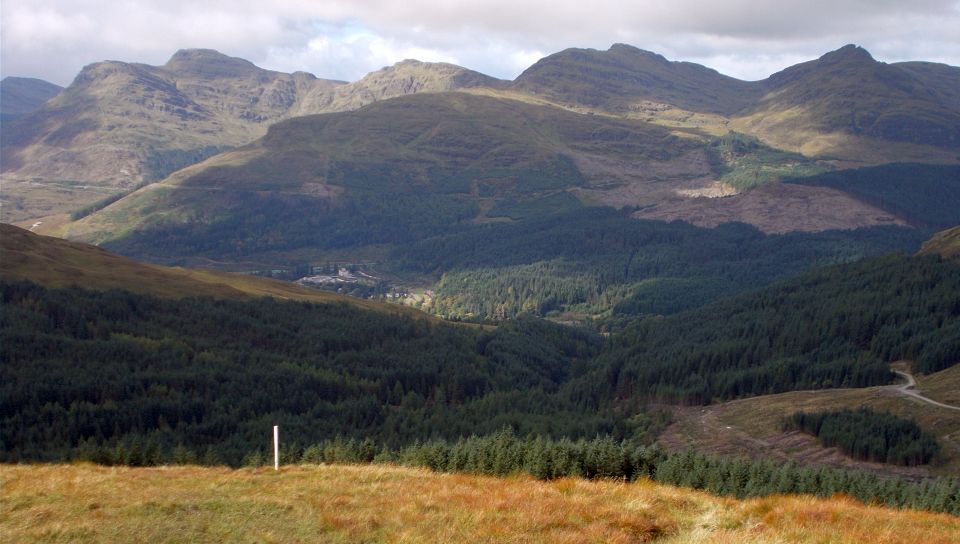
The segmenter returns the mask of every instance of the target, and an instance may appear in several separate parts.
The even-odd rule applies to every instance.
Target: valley
[[[138,530],[147,539],[229,540],[646,542],[902,541],[905,533],[931,543],[957,540],[960,499],[960,68],[927,62],[878,62],[863,48],[851,44],[752,82],[625,44],[604,50],[571,48],[545,56],[508,81],[449,63],[403,60],[349,82],[271,70],[210,49],[181,49],[160,66],[111,60],[87,65],[66,88],[24,78],[4,78],[0,153],[0,477],[3,531],[22,541],[120,540]],[[282,428],[282,470],[269,470],[268,430]]]
[[[404,61],[349,84],[262,71],[251,64],[206,50],[179,51],[165,67],[95,66],[54,100],[66,100],[73,93],[101,93],[100,70],[127,81],[130,71],[176,80],[180,93],[209,111],[210,88],[232,95],[249,91],[253,75],[285,89],[268,114],[255,115],[237,105],[217,107],[237,126],[259,119],[219,141],[218,131],[145,119],[151,130],[202,132],[211,154],[180,155],[191,164],[152,183],[148,175],[120,183],[122,194],[100,185],[5,184],[4,197],[51,214],[18,222],[39,232],[97,244],[124,255],[161,264],[211,267],[233,271],[274,270],[293,280],[295,270],[341,262],[365,264],[374,276],[392,279],[381,291],[351,290],[363,296],[431,290],[437,297],[405,297],[406,301],[443,317],[480,321],[526,314],[584,323],[615,318],[650,293],[653,284],[693,294],[672,308],[686,308],[824,264],[847,261],[887,251],[912,251],[933,232],[960,222],[960,171],[949,140],[873,129],[847,134],[832,114],[806,128],[844,145],[862,142],[878,156],[852,148],[815,153],[770,142],[780,128],[748,129],[734,121],[759,100],[767,110],[782,98],[792,104],[815,103],[832,88],[848,89],[847,71],[876,78],[875,94],[850,107],[895,103],[924,115],[940,107],[946,120],[958,108],[942,77],[929,79],[927,69],[952,75],[951,68],[877,63],[864,50],[847,47],[758,82],[746,83],[688,63],[678,63],[620,44],[607,51],[567,50],[545,58],[510,83],[451,65]],[[715,267],[700,274],[678,273],[677,265],[694,257],[697,246],[659,270],[629,265],[633,256],[652,249],[648,243],[625,243],[572,256],[563,252],[504,262],[493,246],[485,258],[462,255],[491,234],[514,248],[536,236],[579,236],[560,226],[563,221],[586,222],[601,207],[610,207],[630,218],[617,225],[605,217],[603,229],[635,231],[680,220],[710,230],[746,222],[769,237],[762,239],[743,233],[748,255],[781,241],[811,251],[770,258],[761,272],[732,279],[721,255],[706,258]],[[933,87],[918,103],[889,82],[913,80]],[[8,138],[6,157],[35,152]],[[585,257],[600,257],[602,270],[621,265],[623,272],[601,274]],[[72,202],[71,218],[55,214],[57,202]],[[45,187],[57,194],[32,197],[17,191]],[[526,279],[532,271],[546,275],[541,285]],[[50,103],[48,116],[60,116],[58,103]],[[693,90],[716,87],[709,99]],[[30,132],[14,125],[5,134]]]

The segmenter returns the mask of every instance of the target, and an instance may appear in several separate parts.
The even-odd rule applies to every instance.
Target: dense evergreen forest
[[[848,455],[862,460],[900,465],[917,465],[929,463],[940,449],[934,436],[926,433],[913,421],[864,408],[854,410],[844,410],[812,413],[796,412],[783,423],[786,430],[799,430],[817,437],[826,448],[835,446]]]
[[[305,444],[336,436],[369,437],[395,446],[415,440],[492,432],[507,424],[520,432],[556,436],[635,435],[643,429],[630,429],[603,406],[574,404],[558,392],[602,348],[599,336],[536,320],[512,321],[491,331],[361,310],[345,305],[320,305],[264,299],[242,302],[203,298],[166,300],[117,291],[48,290],[29,283],[2,284],[0,352],[0,446],[3,461],[70,459],[81,449],[107,445],[135,451],[169,452],[179,443],[235,465],[274,423]]]
[[[883,227],[845,231],[767,235],[746,224],[726,224],[714,229],[699,228],[680,221],[669,223],[631,219],[628,210],[616,211],[610,208],[587,208],[517,223],[485,225],[429,238],[395,251],[392,260],[400,271],[442,276],[435,288],[435,313],[449,318],[498,320],[525,314],[548,316],[567,309],[593,315],[613,310],[617,316],[675,313],[798,274],[813,267],[846,262],[894,251],[915,251],[929,234],[909,228]]]
[[[919,372],[932,372],[960,361],[960,267],[937,257],[888,256],[810,272],[798,278],[673,316],[638,319],[623,333],[608,337],[531,318],[506,321],[496,328],[456,325],[359,310],[353,307],[263,300],[240,302],[202,298],[167,300],[126,293],[44,288],[27,283],[2,284],[0,348],[0,447],[4,461],[70,459],[84,452],[115,448],[119,457],[168,456],[181,444],[205,459],[237,464],[275,423],[302,445],[337,437],[370,439],[395,447],[414,441],[485,434],[509,425],[522,436],[595,437],[650,441],[663,421],[643,408],[651,401],[698,403],[798,389],[875,385],[892,381],[888,361],[909,357]]]
[[[637,320],[596,359],[594,371],[579,382],[579,390],[594,399],[655,400],[696,404],[799,389],[880,385],[894,381],[888,362],[903,359],[914,360],[914,370],[924,373],[933,372],[960,362],[960,265],[934,256],[920,258],[891,255],[817,270],[766,288],[669,317]]]

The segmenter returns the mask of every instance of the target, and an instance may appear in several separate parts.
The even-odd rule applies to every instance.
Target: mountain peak
[[[819,60],[822,62],[856,62],[861,63],[866,62],[873,63],[875,61],[869,52],[862,47],[854,44],[848,44],[836,50],[825,54]]]
[[[670,65],[674,64],[664,56],[654,52],[638,48],[629,44],[619,43],[615,43],[608,49],[608,53],[615,53],[624,55],[628,55],[655,60],[666,65]]]
[[[389,84],[393,89],[387,95],[398,96],[413,92],[453,90],[464,87],[491,86],[495,85],[499,82],[494,78],[457,65],[443,62],[426,62],[413,59],[406,59],[367,75],[354,85],[359,86],[371,86],[368,90],[372,90],[376,87],[381,87],[388,81],[397,80]]]
[[[188,75],[195,75],[207,77],[233,77],[263,71],[249,61],[235,57],[231,57],[212,49],[181,49],[176,52],[164,66],[166,70]]]
[[[628,111],[643,102],[669,104],[690,111],[728,114],[746,107],[756,92],[750,84],[721,75],[714,70],[689,62],[672,62],[662,55],[617,42],[607,50],[571,48],[545,57],[523,72],[513,83],[514,87],[549,97],[561,103],[573,103],[620,112]]]
[[[821,84],[813,83],[812,78],[818,78],[828,74],[832,77],[839,77],[841,81],[849,79],[850,72],[866,69],[870,69],[878,64],[866,49],[853,44],[848,44],[834,51],[829,52],[816,59],[792,66],[774,74],[765,80],[765,84],[770,88],[780,88],[784,86],[800,84],[809,90],[820,88]]]
[[[642,50],[634,46],[628,44],[622,43],[613,43],[608,50],[610,52],[641,52]]]

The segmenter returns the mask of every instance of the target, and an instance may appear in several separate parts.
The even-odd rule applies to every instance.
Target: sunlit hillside
[[[677,543],[699,542],[746,543],[792,542],[951,543],[960,540],[960,519],[946,515],[865,506],[847,498],[819,499],[803,496],[780,496],[740,501],[643,481],[628,483],[566,479],[543,482],[524,477],[497,478],[432,473],[426,470],[384,466],[298,466],[237,470],[193,467],[111,468],[82,465],[2,466],[1,525],[5,541],[16,542],[454,542],[652,542]]]
[[[29,281],[53,288],[73,285],[96,290],[122,289],[135,293],[170,298],[197,296],[231,299],[246,299],[261,297],[321,303],[346,303],[365,310],[383,311],[427,318],[427,315],[401,306],[381,304],[331,292],[308,288],[287,282],[249,275],[228,273],[212,270],[160,266],[134,261],[93,246],[35,234],[11,225],[0,224],[0,279],[7,281]]]

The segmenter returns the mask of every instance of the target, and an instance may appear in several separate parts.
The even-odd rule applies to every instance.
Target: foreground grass
[[[280,470],[185,467],[126,468],[76,465],[0,466],[0,540],[11,542],[170,542],[199,541],[260,542],[670,542],[908,542],[943,543],[960,541],[960,519],[946,515],[865,506],[851,499],[780,496],[740,501],[643,481],[632,483],[570,479],[542,482],[525,477],[497,478],[433,473],[425,470],[385,466],[294,466]]]

